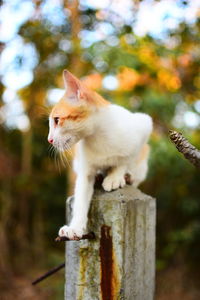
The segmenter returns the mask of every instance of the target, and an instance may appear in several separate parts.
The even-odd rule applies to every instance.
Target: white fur
[[[93,192],[93,188],[95,177],[98,171],[110,169],[102,184],[105,191],[109,191],[125,186],[124,174],[130,173],[134,185],[137,186],[145,179],[147,171],[147,156],[144,160],[139,160],[139,156],[142,148],[147,143],[152,130],[152,122],[151,117],[143,113],[132,113],[125,109],[117,105],[110,104],[110,105],[99,108],[85,121],[75,125],[67,121],[63,128],[53,128],[51,117],[50,120],[50,131],[49,136],[54,139],[54,145],[58,148],[65,149],[71,146],[72,144],[77,143],[77,147],[76,156],[74,160],[74,169],[77,175],[75,187],[75,198],[73,208],[73,216],[69,226],[63,226],[59,231],[59,236],[66,236],[73,240],[76,237],[80,237],[84,234],[87,224],[87,216]]]

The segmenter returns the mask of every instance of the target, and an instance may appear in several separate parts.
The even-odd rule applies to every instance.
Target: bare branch
[[[170,130],[169,133],[170,138],[173,143],[175,144],[178,151],[182,153],[185,157],[187,159],[196,167],[200,168],[200,151],[191,144],[189,142],[182,134],[172,130]]]

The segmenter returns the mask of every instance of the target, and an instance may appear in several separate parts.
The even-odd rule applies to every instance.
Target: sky
[[[111,18],[112,23],[103,22],[97,26],[94,31],[83,30],[79,37],[82,39],[82,46],[86,48],[98,41],[112,38],[112,43],[118,43],[117,38],[111,35],[114,31],[114,26],[120,26],[123,24],[131,25],[136,35],[143,36],[150,33],[154,38],[166,40],[167,30],[176,28],[181,21],[193,23],[200,11],[200,0],[191,0],[187,6],[180,5],[181,1],[167,0],[158,1],[146,0],[140,2],[138,12],[135,16],[135,10],[134,1],[130,0],[80,0],[81,8],[88,7],[99,9],[107,16],[107,19]],[[28,128],[29,123],[24,113],[23,107],[15,92],[20,89],[31,83],[33,79],[33,70],[39,61],[33,44],[24,44],[23,40],[17,33],[21,25],[29,19],[33,17],[34,9],[34,1],[26,0],[5,0],[0,12],[0,41],[5,42],[6,46],[0,58],[0,75],[3,83],[7,88],[3,96],[3,100],[5,103],[4,112],[0,111],[0,122],[3,122],[3,116],[7,115],[4,119],[13,121],[8,126],[18,127],[22,130]],[[46,0],[43,4],[41,14],[47,18],[49,18],[53,23],[58,25],[62,24],[64,16],[61,7],[61,0]],[[116,89],[118,84],[116,78],[111,74],[104,78],[103,84],[105,89]],[[199,119],[193,114],[187,115],[184,122],[187,124],[200,124]],[[55,100],[59,98],[62,91],[55,89],[48,92],[50,103],[53,95]],[[19,53],[23,53],[23,67],[19,69],[17,66],[16,58]],[[13,116],[9,119],[7,116]],[[133,24],[133,17],[135,21]]]

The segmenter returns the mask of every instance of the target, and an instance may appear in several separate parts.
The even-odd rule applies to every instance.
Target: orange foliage
[[[144,45],[143,47],[142,45],[138,51],[138,56],[140,60],[152,69],[155,69],[159,67],[160,63],[160,57],[158,56],[157,55],[154,49],[149,45]]]
[[[119,72],[117,76],[119,84],[119,89],[122,90],[127,90],[127,91],[132,89],[139,83],[140,77],[140,76],[137,71],[134,70],[127,67],[123,67],[120,72]]]
[[[138,83],[138,85],[144,85],[149,84],[153,81],[152,80],[149,74],[147,73],[142,73],[139,78]]]
[[[184,54],[178,57],[178,62],[180,66],[184,67],[188,67],[191,62],[192,58],[191,60],[191,55],[189,54]]]
[[[186,94],[185,97],[186,102],[188,103],[192,103],[196,100],[196,96],[192,94]]]
[[[195,77],[193,82],[195,87],[198,88],[200,87],[200,76],[197,76]]]
[[[169,70],[165,69],[160,69],[157,74],[158,80],[159,83],[170,91],[173,91],[179,89],[181,87],[181,83],[180,79],[176,73],[174,72],[170,72]]]
[[[100,89],[102,85],[102,77],[101,75],[97,73],[92,73],[94,74],[91,74],[83,78],[82,81],[84,84],[86,86],[90,89],[95,90]]]

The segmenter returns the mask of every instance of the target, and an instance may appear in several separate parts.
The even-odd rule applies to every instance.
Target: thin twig
[[[76,237],[73,239],[68,239],[70,238],[63,236],[65,237],[62,237],[58,236],[55,240],[56,242],[65,241],[77,241],[86,239],[90,240],[95,239],[95,234],[92,232],[89,233],[84,235],[80,238]]]
[[[35,285],[48,277],[52,275],[61,269],[65,267],[65,263],[60,264],[59,266],[55,267],[44,274],[32,282],[32,285]]]
[[[32,282],[32,285],[35,285],[48,277],[52,275],[61,269],[65,267],[65,263],[62,263],[62,264],[50,270]],[[82,238],[77,238],[73,240],[79,240],[88,239],[90,240],[95,239],[95,234],[92,232],[89,233],[84,235],[83,234]],[[63,241],[73,241],[66,237],[57,237],[55,240],[56,242]]]
[[[200,151],[191,144],[189,142],[182,134],[172,130],[170,130],[169,133],[170,138],[173,143],[175,144],[178,151],[182,153],[186,159],[187,159],[196,167],[200,168]]]

